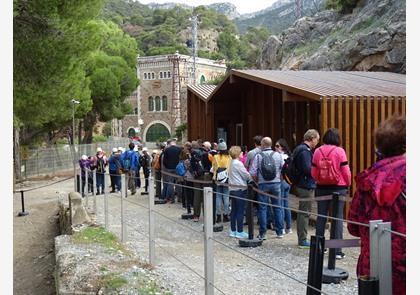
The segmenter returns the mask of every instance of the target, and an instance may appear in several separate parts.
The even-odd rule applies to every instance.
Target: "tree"
[[[93,107],[90,98],[89,79],[85,76],[84,61],[89,52],[99,45],[98,40],[91,38],[92,32],[89,27],[89,21],[99,13],[102,5],[102,0],[78,1],[55,1],[15,0],[13,24],[14,28],[14,68],[13,72],[14,102],[14,116],[17,128],[21,128],[20,137],[23,143],[27,143],[42,135],[50,133],[70,125],[72,116],[71,99],[75,98],[81,102],[77,109],[77,116],[81,117]],[[54,137],[48,137],[54,141]]]
[[[87,76],[90,80],[90,87],[92,103],[92,109],[84,118],[84,127],[85,135],[83,139],[83,143],[91,143],[93,138],[93,130],[94,126],[98,120],[104,122],[108,121],[114,118],[121,119],[127,114],[132,112],[131,107],[125,102],[125,98],[134,91],[138,84],[138,80],[136,74],[136,64],[137,50],[136,41],[123,32],[117,25],[111,22],[97,21],[92,23],[102,43],[96,51],[91,52],[86,62],[86,72]]]

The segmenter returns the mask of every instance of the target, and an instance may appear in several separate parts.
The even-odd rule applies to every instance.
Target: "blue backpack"
[[[186,173],[186,169],[183,161],[179,161],[179,162],[176,167],[176,174],[180,176],[184,176]]]
[[[132,156],[134,152],[131,150],[127,151],[126,151],[124,156],[123,163],[124,170],[130,170],[131,166],[131,164]]]

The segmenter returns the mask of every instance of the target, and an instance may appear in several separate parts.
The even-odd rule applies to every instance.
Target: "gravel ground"
[[[185,211],[179,202],[174,204],[156,205],[155,209],[163,215],[189,227],[187,228],[156,214],[156,256],[157,264],[154,273],[159,284],[177,294],[204,294],[204,280],[199,276],[204,277],[203,225],[201,220],[197,223],[179,218]],[[243,255],[215,242],[214,247],[214,265],[215,285],[220,291],[214,293],[229,294],[306,294],[306,286],[274,270],[260,264]],[[268,240],[263,243],[262,247],[254,248],[239,248],[237,239],[228,237],[229,224],[224,222],[224,231],[213,234],[215,239],[270,266],[303,282],[307,281],[309,251],[297,247],[296,225],[293,221],[293,233],[285,236],[282,240],[275,238],[275,232],[267,231]],[[136,195],[128,197],[124,203],[125,209],[124,219],[127,225],[127,247],[135,252],[141,259],[148,260],[148,199],[138,191]],[[337,261],[336,266],[349,271],[349,279],[339,284],[323,284],[322,289],[326,294],[357,294],[357,278],[355,272],[359,251],[358,247],[344,250],[346,254],[345,259]],[[121,205],[120,194],[112,194],[109,200],[109,218],[110,230],[119,236],[121,231],[120,223]],[[103,196],[97,196],[97,221],[104,224],[104,201]],[[316,231],[311,226],[308,237]],[[93,201],[91,197],[89,205],[93,209]],[[345,239],[351,237],[345,230]],[[327,254],[325,257],[324,265],[327,265]],[[186,264],[189,268],[181,264],[179,260]]]

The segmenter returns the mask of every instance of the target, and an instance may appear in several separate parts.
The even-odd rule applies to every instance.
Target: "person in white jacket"
[[[231,196],[232,203],[231,208],[231,220],[230,218],[231,225],[230,236],[233,237],[247,239],[249,234],[243,231],[243,225],[246,201],[245,200],[247,197],[247,191],[246,187],[248,182],[252,179],[251,176],[247,170],[244,165],[239,159],[239,157],[242,149],[238,146],[232,146],[229,151],[229,153],[232,159],[230,166],[228,170],[228,183],[233,186],[228,188]]]

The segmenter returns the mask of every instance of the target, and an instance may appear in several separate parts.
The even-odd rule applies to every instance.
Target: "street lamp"
[[[81,102],[74,99],[71,100],[72,106],[72,122],[73,126],[72,131],[72,136],[73,154],[73,159],[74,177],[74,191],[77,191],[77,179],[76,164],[77,158],[76,158],[75,139],[75,105],[80,103]],[[80,186],[82,185],[80,182]]]

